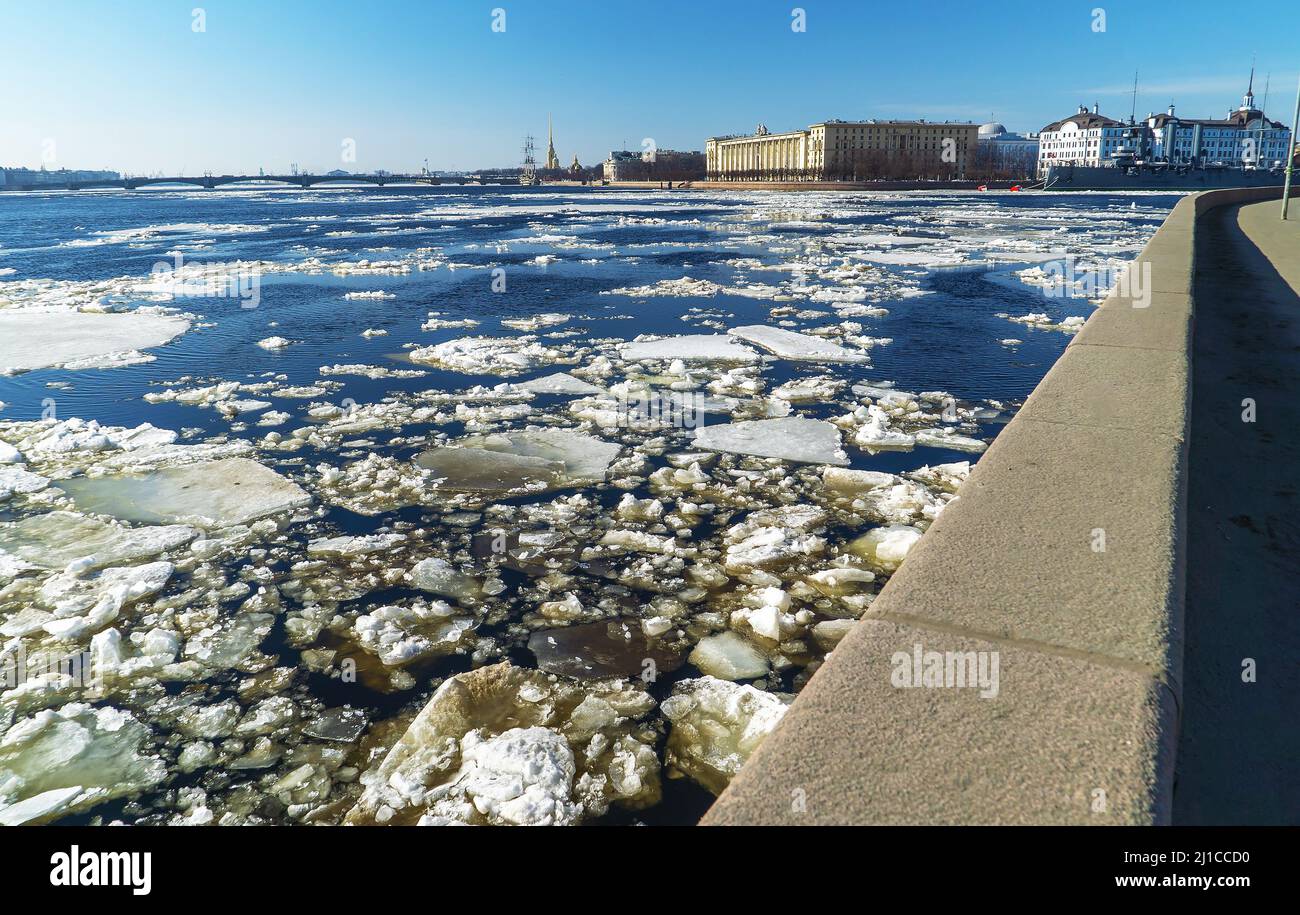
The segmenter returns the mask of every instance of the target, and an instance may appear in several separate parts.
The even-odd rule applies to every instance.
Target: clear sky
[[[661,148],[700,149],[709,135],[798,128],[829,118],[997,119],[1014,131],[1034,130],[1093,101],[1109,116],[1128,116],[1134,68],[1139,71],[1138,115],[1177,103],[1179,114],[1220,117],[1239,102],[1254,57],[1257,102],[1271,73],[1268,113],[1289,124],[1300,70],[1300,2],[1285,0],[1251,4],[1204,0],[892,0],[424,0],[5,0],[0,5],[0,164],[194,174],[284,172],[293,162],[308,170],[390,170],[447,169],[519,164],[523,136],[532,133],[544,155],[548,114],[553,115],[558,155],[592,165],[613,148],[638,148],[647,136]],[[795,8],[805,10],[806,31],[793,30]],[[493,31],[495,9],[505,10],[504,31]],[[355,162],[343,159],[348,139],[355,143]]]

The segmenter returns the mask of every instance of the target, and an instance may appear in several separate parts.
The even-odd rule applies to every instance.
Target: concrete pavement
[[[1189,472],[1188,572],[1183,722],[1174,795],[1173,822],[1185,824],[1300,824],[1300,524],[1300,202],[1293,201],[1289,222],[1279,220],[1279,201],[1213,210],[1199,224],[1194,290],[1197,302]],[[1254,401],[1254,422],[1247,421],[1249,402]]]

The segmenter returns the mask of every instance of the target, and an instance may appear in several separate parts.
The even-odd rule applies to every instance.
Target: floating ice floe
[[[12,466],[0,466],[0,503],[15,494],[29,494],[41,491],[49,485],[49,479],[21,468]]]
[[[115,620],[124,606],[137,600],[155,594],[163,588],[174,572],[173,564],[165,560],[136,566],[111,568],[89,575],[79,570],[65,572],[47,579],[42,585],[34,603],[0,627],[0,634],[8,636],[27,636],[41,630],[59,639],[74,642],[99,631]]]
[[[604,389],[584,381],[568,373],[561,372],[518,383],[514,387],[536,394],[562,394],[583,395],[604,393]]]
[[[523,331],[531,331],[566,323],[572,319],[572,315],[560,313],[544,313],[525,318],[501,319],[501,324],[510,328]]]
[[[730,681],[753,679],[765,676],[770,671],[770,664],[766,656],[742,636],[732,631],[707,636],[699,641],[689,656],[690,662],[707,675]]]
[[[505,376],[521,374],[543,365],[553,363],[561,358],[561,352],[538,343],[534,337],[471,337],[455,339],[431,346],[410,350],[409,357],[413,362],[468,374],[485,374]]]
[[[813,532],[820,529],[826,521],[826,512],[815,505],[790,505],[752,512],[744,521],[726,530],[722,536],[725,546],[724,563],[727,570],[733,573],[740,573],[756,568],[776,567],[821,553],[827,546],[826,540]]]
[[[541,428],[462,439],[458,444],[464,447],[537,458],[561,464],[563,477],[569,481],[599,482],[605,479],[610,465],[623,448],[617,443],[609,442],[576,430],[548,428]]]
[[[533,456],[451,445],[426,450],[416,456],[415,464],[431,474],[433,489],[454,492],[475,492],[502,496],[541,492],[559,486],[563,479],[564,465],[560,462]]]
[[[916,527],[904,524],[889,524],[883,527],[873,529],[847,545],[847,549],[883,571],[895,571],[922,536],[922,531]]]
[[[82,572],[149,559],[194,540],[200,534],[196,528],[184,525],[149,526],[131,528],[65,511],[52,511],[0,524],[0,557],[8,554],[34,567],[55,570],[67,569]]]
[[[354,375],[373,379],[386,378],[413,378],[427,376],[427,372],[417,369],[405,369],[363,364],[336,364],[327,366],[321,366],[318,370],[320,374],[325,376]]]
[[[764,348],[782,358],[801,361],[834,362],[862,362],[867,358],[864,354],[851,351],[825,339],[765,325],[749,325],[730,329],[728,333]]]
[[[776,694],[709,676],[677,682],[671,696],[662,703],[661,710],[671,723],[667,747],[666,764],[690,777],[716,795],[721,793],[756,749],[781,721],[793,696]]]
[[[671,360],[694,361],[735,362],[745,363],[758,361],[759,357],[754,351],[740,344],[729,335],[687,335],[654,339],[639,339],[622,345],[620,355],[626,360]]]
[[[646,673],[649,661],[657,674],[669,673],[681,666],[684,660],[680,652],[653,637],[653,630],[660,628],[659,635],[671,627],[650,626],[652,633],[647,633],[644,624],[634,620],[603,621],[537,631],[529,638],[528,646],[543,671],[584,680],[614,677],[641,677]]]
[[[660,280],[653,284],[634,287],[625,287],[601,292],[606,295],[620,295],[636,297],[707,297],[716,295],[724,289],[716,283],[707,280],[695,279],[688,276],[670,280]]]
[[[307,551],[308,556],[328,556],[349,557],[362,556],[378,552],[385,552],[405,543],[407,539],[406,534],[394,533],[323,538],[308,542]]]
[[[738,453],[800,462],[845,465],[849,463],[847,456],[840,446],[840,434],[833,424],[820,420],[793,416],[775,419],[753,420],[704,426],[695,430],[694,445],[708,450]]]
[[[122,520],[144,523],[184,523],[212,529],[247,523],[275,514],[310,504],[311,496],[297,485],[256,461],[244,458],[229,458],[223,460],[163,468],[138,475],[83,477],[61,481],[57,484],[70,494],[80,510],[105,514]]]
[[[118,797],[129,797],[163,782],[168,774],[162,758],[148,754],[149,729],[127,711],[109,707],[93,708],[83,703],[71,703],[58,710],[45,710],[14,722],[0,739],[0,826],[44,822]]]
[[[916,444],[926,446],[978,453],[987,449],[987,442],[970,436],[961,435],[950,429],[938,427],[937,428],[921,429],[915,433]]]
[[[463,646],[472,635],[477,623],[473,617],[460,613],[445,601],[429,602],[418,600],[407,606],[384,605],[358,616],[349,635],[361,649],[377,656],[381,663],[390,667],[400,667],[432,657],[451,654]]]
[[[152,361],[154,357],[138,351],[165,345],[184,333],[191,325],[187,318],[141,311],[107,314],[72,311],[15,310],[0,310],[0,376],[53,367],[73,369],[108,368]]]
[[[1087,318],[1080,316],[1070,316],[1063,319],[1059,322],[1054,322],[1047,313],[1030,313],[1022,316],[1014,317],[1001,312],[997,316],[1013,322],[1020,323],[1030,327],[1046,330],[1056,330],[1068,333],[1077,333],[1085,325]]]
[[[846,383],[844,380],[826,375],[812,378],[799,378],[785,383],[772,390],[772,396],[793,403],[820,402],[828,402],[836,398]]]
[[[914,471],[907,472],[906,476],[930,486],[955,494],[969,476],[972,468],[970,461],[961,461],[930,466],[926,465]]]
[[[613,803],[635,810],[656,803],[660,796],[659,764],[652,746],[654,736],[636,726],[656,705],[650,695],[620,680],[591,681],[583,686],[504,663],[457,675],[444,682],[379,765],[362,775],[364,791],[345,821],[350,824],[464,824],[569,825],[604,814]]]
[[[285,348],[291,345],[292,341],[282,336],[271,336],[258,341],[256,345],[267,350],[275,350]]]

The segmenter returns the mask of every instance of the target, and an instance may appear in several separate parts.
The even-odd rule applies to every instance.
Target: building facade
[[[611,151],[603,166],[603,173],[605,181],[687,181],[700,180],[705,177],[705,154],[699,151],[680,151],[665,149],[657,149],[651,152],[620,150]]]
[[[706,171],[710,181],[847,181],[885,178],[958,177],[964,174],[976,145],[978,127],[969,123],[871,120],[854,122],[833,120],[812,125],[807,129],[773,134],[761,124],[753,135],[712,137],[705,142]]]
[[[1239,108],[1229,111],[1224,119],[1184,119],[1176,116],[1172,103],[1164,114],[1148,114],[1146,121],[1148,145],[1146,151],[1150,159],[1176,165],[1203,165],[1242,168],[1277,168],[1285,165],[1290,137],[1290,130],[1277,121],[1269,119],[1254,103],[1253,76]]]
[[[120,180],[121,176],[118,172],[105,170],[70,170],[66,169],[50,170],[43,168],[36,170],[25,168],[0,168],[0,187],[63,187],[70,183]]]
[[[1039,175],[1045,174],[1048,167],[1056,165],[1099,166],[1112,163],[1115,155],[1121,151],[1131,151],[1137,149],[1136,132],[1132,126],[1099,114],[1095,104],[1091,111],[1082,104],[1075,114],[1047,125],[1039,133]]]
[[[1091,112],[1081,106],[1077,114],[1049,125],[1040,133],[1039,176],[1045,175],[1050,165],[1111,166],[1147,165],[1185,167],[1277,168],[1285,165],[1291,131],[1279,122],[1268,118],[1255,104],[1252,76],[1240,107],[1229,111],[1224,119],[1195,119],[1178,117],[1172,104],[1164,114],[1150,114],[1143,120],[1124,123],[1099,115],[1095,106]]]
[[[1035,174],[1039,156],[1039,135],[1034,133],[1023,135],[1009,132],[1001,123],[991,122],[980,126],[978,130],[978,145],[973,170],[982,177],[1022,178]]]

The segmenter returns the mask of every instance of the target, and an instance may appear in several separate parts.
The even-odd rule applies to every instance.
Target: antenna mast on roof
[[[1135,67],[1134,86],[1132,96],[1132,102],[1130,118],[1130,126],[1135,124],[1136,102],[1136,98],[1138,87],[1138,71]]]

